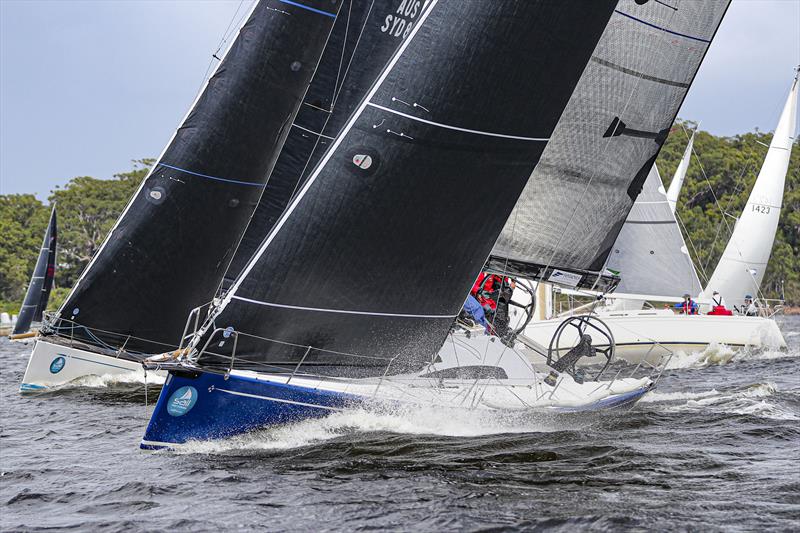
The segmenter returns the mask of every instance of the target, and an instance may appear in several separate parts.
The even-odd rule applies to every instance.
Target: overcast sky
[[[104,178],[130,168],[132,159],[158,156],[190,105],[203,80],[210,59],[238,8],[241,15],[251,0],[230,0],[138,1],[0,0],[0,193],[33,192],[44,201],[54,185],[66,183],[72,176],[87,175]],[[793,67],[800,63],[800,0],[734,0],[679,116],[702,121],[702,129],[729,136],[754,129],[773,130],[791,82]]]

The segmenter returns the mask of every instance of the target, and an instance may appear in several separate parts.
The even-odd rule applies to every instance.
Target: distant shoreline
[[[786,315],[800,315],[800,306],[785,306],[783,309],[783,314]]]

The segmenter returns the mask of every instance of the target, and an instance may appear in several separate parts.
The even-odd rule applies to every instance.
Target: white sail
[[[695,129],[690,138],[681,161],[678,166],[669,187],[667,194],[667,201],[672,212],[675,213],[677,201],[690,163],[694,140],[697,130]]]
[[[606,268],[619,272],[622,279],[615,294],[643,296],[641,300],[679,297],[685,293],[697,294],[702,288],[684,241],[674,213],[670,209],[658,170],[654,164],[635,203],[615,243]]]
[[[799,71],[794,80],[763,165],[751,193],[722,256],[702,296],[709,297],[714,290],[719,291],[731,306],[742,302],[746,294],[756,297],[767,266],[780,216],[785,179],[788,168],[795,131]]]

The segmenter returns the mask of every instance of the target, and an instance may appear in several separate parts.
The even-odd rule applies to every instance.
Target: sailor
[[[712,303],[714,307],[725,307],[725,303],[723,298],[721,294],[717,291],[715,290],[712,295]]]
[[[733,313],[725,307],[724,300],[718,291],[713,291],[712,300],[712,307],[708,314],[708,315],[731,316]]]
[[[686,293],[683,296],[683,302],[676,304],[675,306],[679,313],[680,314],[694,315],[698,313],[698,307],[696,303],[691,298],[690,294]]]
[[[470,294],[467,298],[464,304],[463,309],[468,316],[475,322],[481,325],[488,330],[489,326],[488,322],[486,321],[484,309],[475,297]]]
[[[744,304],[742,308],[746,316],[759,316],[760,312],[760,307],[757,301],[748,293],[745,297]]]

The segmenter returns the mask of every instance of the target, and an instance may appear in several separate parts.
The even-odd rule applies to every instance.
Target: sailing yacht
[[[786,349],[786,343],[776,321],[769,316],[676,315],[671,309],[642,309],[644,301],[679,302],[681,293],[697,294],[704,309],[709,309],[713,291],[721,292],[727,305],[742,308],[746,294],[758,295],[778,226],[785,180],[794,139],[798,86],[798,78],[796,74],[763,165],[747,202],[724,252],[705,289],[699,288],[699,281],[674,217],[665,207],[672,207],[678,196],[665,194],[657,175],[650,180],[624,227],[609,261],[609,267],[621,273],[622,281],[616,292],[609,296],[612,305],[597,307],[596,313],[613,332],[618,356],[634,364],[645,360],[653,362],[680,351],[686,353],[701,351],[715,343],[738,349]],[[530,322],[523,335],[541,343],[551,337],[559,325],[559,319]],[[688,148],[678,170],[685,173],[690,152]]]
[[[523,354],[497,337],[457,323],[458,314],[479,272],[486,267],[502,275],[523,271],[537,279],[579,287],[611,287],[620,280],[602,272],[613,239],[631,207],[664,140],[663,128],[671,123],[727,7],[727,0],[690,6],[679,14],[654,2],[518,2],[511,17],[504,4],[488,0],[460,3],[431,0],[403,43],[218,304],[180,350],[147,359],[146,366],[170,372],[140,446],[149,449],[180,446],[190,440],[228,437],[260,427],[326,415],[348,407],[434,406],[545,415],[618,409],[632,405],[654,385],[654,377],[643,374],[607,379],[603,374],[612,362],[611,352],[594,350],[588,334],[565,352],[544,349],[547,366],[530,364]],[[507,226],[512,240],[518,236],[512,220],[528,212],[517,208],[519,198],[545,186],[564,194],[539,221],[548,231],[524,242],[532,247],[550,245],[556,260],[491,249]],[[587,248],[557,237],[569,229],[569,213],[586,197],[603,193],[609,203],[587,202],[586,211],[595,218]],[[669,57],[672,77],[664,84],[663,72],[643,73],[654,57]],[[688,26],[703,33],[691,47],[670,45]],[[599,368],[580,373],[574,366],[583,357],[596,358]],[[492,214],[476,226],[471,215],[477,205]],[[653,83],[673,88],[652,102]],[[648,102],[627,109],[616,100]],[[575,328],[600,330],[578,318]],[[598,166],[607,174],[592,180]]]
[[[254,4],[223,58],[199,94],[175,133],[58,311],[45,322],[36,341],[20,389],[24,392],[41,390],[71,382],[84,376],[134,373],[144,377],[141,361],[145,356],[178,347],[188,313],[196,307],[210,304],[216,295],[238,243],[260,199],[289,132],[297,126],[297,115],[318,65],[337,14],[329,10],[330,2],[319,0],[303,3],[285,0],[263,0]]]
[[[33,273],[21,307],[19,315],[9,338],[13,341],[25,341],[35,336],[36,332],[32,330],[32,323],[41,323],[43,314],[46,309],[54,282],[56,262],[57,230],[56,207],[53,205]]]

